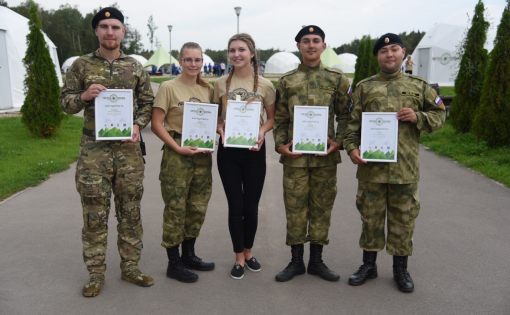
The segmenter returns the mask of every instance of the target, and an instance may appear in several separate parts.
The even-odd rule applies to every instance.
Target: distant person
[[[214,74],[212,73],[213,69],[212,65],[210,62],[208,65],[208,74],[210,75]]]
[[[225,75],[226,66],[224,62],[221,62],[220,65],[221,75]]]
[[[380,69],[379,74],[358,82],[353,95],[353,109],[344,138],[344,147],[354,164],[358,165],[357,175],[358,185],[356,204],[362,219],[362,230],[359,244],[363,251],[363,263],[349,279],[349,284],[355,286],[363,284],[366,280],[377,278],[376,253],[384,249],[393,257],[393,277],[399,290],[403,292],[414,292],[414,283],[407,269],[408,257],[412,255],[415,220],[418,215],[420,208],[418,193],[419,169],[419,139],[421,132],[430,132],[442,127],[445,120],[445,107],[439,96],[423,79],[402,74],[400,68],[406,52],[400,37],[396,34],[388,33],[378,39],[373,48],[373,53],[377,58]],[[395,112],[398,121],[398,146],[396,163],[366,162],[360,155],[361,120],[363,112]],[[387,228],[387,236],[385,236],[385,224]]]
[[[160,87],[156,96],[152,117],[151,129],[164,143],[160,174],[161,190],[165,205],[163,213],[163,239],[161,244],[166,250],[168,258],[167,277],[173,278],[181,282],[190,283],[198,280],[198,275],[188,269],[207,271],[214,269],[214,263],[204,261],[195,254],[195,243],[203,224],[212,190],[212,177],[211,173],[212,159],[211,152],[201,151],[191,147],[183,146],[181,142],[183,119],[183,105],[185,101],[211,103],[212,97],[212,87],[202,79],[200,74],[203,62],[203,55],[201,47],[197,43],[189,42],[182,46],[179,56],[182,67],[182,74],[173,80],[164,82]]]
[[[99,42],[99,49],[76,60],[67,74],[61,97],[61,103],[65,113],[74,114],[84,110],[84,122],[83,133],[80,144],[81,148],[76,168],[76,186],[81,198],[84,222],[82,232],[83,258],[89,273],[89,279],[83,288],[82,293],[85,297],[93,297],[99,294],[104,284],[106,267],[105,260],[111,195],[113,190],[118,234],[117,244],[120,256],[121,279],[143,287],[148,287],[154,284],[153,278],[141,272],[139,268],[139,263],[142,247],[142,226],[140,212],[140,204],[143,192],[144,165],[140,143],[140,130],[149,123],[153,102],[153,95],[149,76],[135,59],[124,54],[120,49],[120,45],[125,35],[124,15],[114,7],[107,7],[100,10],[92,19],[92,25]],[[126,141],[97,141],[95,137],[95,99],[100,93],[109,88],[133,90],[133,115],[132,138]]]
[[[337,164],[341,162],[340,152],[343,133],[347,123],[350,98],[350,84],[348,78],[339,70],[325,67],[321,62],[320,56],[326,47],[324,31],[319,26],[309,25],[302,28],[295,37],[296,44],[302,56],[302,62],[297,68],[281,77],[278,85],[276,106],[275,125],[273,133],[275,141],[275,150],[281,155],[280,161],[283,165],[283,183],[285,210],[287,222],[286,244],[291,248],[291,262],[275,276],[276,281],[283,282],[291,280],[295,276],[304,274],[306,270],[303,259],[305,243],[310,242],[310,255],[307,269],[309,274],[316,275],[327,281],[338,281],[340,276],[326,266],[322,259],[323,247],[329,243],[328,236],[332,211],[337,191]],[[328,106],[329,110],[327,154],[321,155],[296,153],[292,151],[294,111],[295,105]],[[335,119],[338,126],[335,132]]]
[[[414,73],[413,72],[413,67],[414,63],[411,55],[408,55],[408,56],[405,63],[405,73],[410,74]]]
[[[220,104],[221,110],[218,125],[218,131],[220,138],[217,156],[218,169],[228,203],[228,224],[235,256],[235,262],[231,270],[230,276],[235,279],[243,279],[245,267],[254,272],[259,272],[262,268],[260,262],[254,257],[253,249],[258,223],[258,207],[264,184],[266,171],[266,157],[265,134],[272,129],[274,121],[274,113],[275,91],[271,82],[258,74],[258,60],[256,54],[255,42],[251,36],[245,33],[240,33],[231,37],[228,42],[228,59],[234,70],[227,76],[223,76],[214,83],[214,102]],[[260,129],[257,137],[257,145],[251,149],[224,147],[225,136],[224,132],[226,115],[228,100],[237,100],[248,101],[261,101]],[[255,106],[253,103],[245,106]]]

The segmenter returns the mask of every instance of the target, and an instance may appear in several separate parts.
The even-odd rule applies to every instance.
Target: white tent
[[[67,73],[68,70],[74,62],[76,60],[80,57],[78,56],[72,56],[65,60],[61,68],[63,73]]]
[[[340,63],[338,67],[342,72],[347,73],[354,73],[355,71],[355,66],[357,58],[357,56],[353,54],[349,53],[343,53],[338,55],[339,60],[340,58]]]
[[[22,60],[25,55],[27,47],[26,41],[26,37],[29,32],[28,19],[11,10],[4,6],[0,6],[0,93],[1,97],[0,104],[0,110],[13,108],[18,109],[22,106],[25,98],[24,89],[24,79],[26,71]],[[56,47],[46,35],[44,35],[46,43],[50,51],[50,55],[55,66],[55,70],[60,84],[62,85],[62,79],[60,71]]]
[[[146,64],[148,60],[144,57],[140,55],[134,54],[133,54],[129,55],[129,56],[135,59],[142,65]]]
[[[289,52],[277,52],[268,59],[265,65],[265,69],[264,73],[265,75],[276,74],[282,74],[288,72],[297,68],[300,63],[299,58],[295,55]]]
[[[214,62],[211,57],[207,55],[204,52],[203,54],[203,66],[204,66],[211,64],[211,68],[214,64]],[[202,66],[202,70],[200,71],[204,72],[204,68]]]

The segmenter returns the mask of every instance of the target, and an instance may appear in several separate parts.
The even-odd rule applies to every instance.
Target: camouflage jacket
[[[397,163],[386,163],[372,162],[358,166],[357,176],[358,180],[376,183],[407,184],[419,182],[419,139],[421,131],[431,132],[442,127],[446,117],[444,104],[433,89],[423,79],[400,73],[389,75],[381,73],[359,82],[353,95],[353,109],[344,137],[343,146],[347,152],[360,147],[361,116],[363,112],[396,112],[405,107],[413,109],[417,116],[417,123],[412,123],[399,121],[397,159]]]
[[[294,105],[315,105],[329,106],[328,137],[341,144],[343,132],[347,123],[350,100],[350,84],[346,76],[339,70],[327,68],[321,64],[313,69],[301,63],[297,69],[284,75],[280,80],[277,88],[277,92],[275,120],[273,133],[275,141],[275,149],[290,142],[293,138],[293,125]],[[280,162],[286,165],[294,167],[318,167],[337,164],[341,162],[340,153],[336,151],[326,156],[321,156],[306,154],[297,158],[291,158],[281,155]],[[336,133],[334,126],[334,120],[336,118],[337,126]]]
[[[64,111],[69,114],[74,114],[79,112],[84,108],[84,134],[92,137],[95,132],[95,120],[94,101],[85,102],[80,99],[80,94],[86,90],[91,84],[101,84],[107,88],[116,89],[133,89],[133,103],[134,113],[133,122],[143,128],[150,122],[153,100],[154,99],[149,76],[143,69],[142,65],[133,58],[126,55],[121,52],[121,56],[111,63],[99,55],[97,49],[96,51],[81,57],[74,62],[66,75],[65,83],[61,95],[61,104]]]

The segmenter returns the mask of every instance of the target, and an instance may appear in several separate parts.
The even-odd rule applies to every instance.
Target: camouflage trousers
[[[80,154],[77,164],[75,180],[77,190],[80,194],[83,211],[83,217],[84,223],[82,231],[83,255],[84,261],[90,273],[104,273],[106,269],[105,258],[107,243],[108,221],[112,190],[114,194],[115,211],[117,222],[118,239],[117,243],[121,261],[121,267],[123,271],[138,264],[142,248],[142,227],[140,215],[140,204],[143,193],[144,166],[139,143],[123,143],[119,141],[97,141],[87,140],[85,135],[82,140]]]
[[[199,235],[205,216],[212,189],[212,177],[211,172],[212,162],[212,158],[211,154],[199,154],[192,156],[184,156],[177,153],[164,145],[164,149],[159,178],[161,182],[161,192],[165,205],[163,217],[163,239],[161,245],[166,248],[177,246],[185,239],[195,238]]]
[[[320,167],[292,167],[284,165],[283,183],[284,193],[284,202],[286,210],[287,226],[287,230],[286,245],[291,245],[302,244],[308,241],[318,244],[325,245],[329,243],[328,235],[332,210],[337,191],[336,184],[337,180],[336,176],[337,166],[336,164],[332,166]]]
[[[356,198],[356,205],[361,215],[362,225],[362,232],[359,243],[362,249],[370,251],[378,251],[384,249],[385,245],[387,251],[390,255],[405,256],[412,256],[413,246],[412,238],[415,224],[415,220],[418,215],[420,207],[417,183],[409,184],[385,184],[364,182],[360,181],[358,184],[358,190]],[[387,239],[385,236],[385,222],[387,216]]]

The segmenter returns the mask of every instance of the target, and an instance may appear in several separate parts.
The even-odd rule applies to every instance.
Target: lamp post
[[[237,18],[237,32],[239,35],[239,18],[241,11],[242,8],[239,6],[235,7],[234,8]]]
[[[169,47],[170,63],[170,70],[171,68],[172,63],[171,48],[172,48],[171,43],[171,35],[172,27],[173,27],[172,25],[168,25],[169,35]]]

